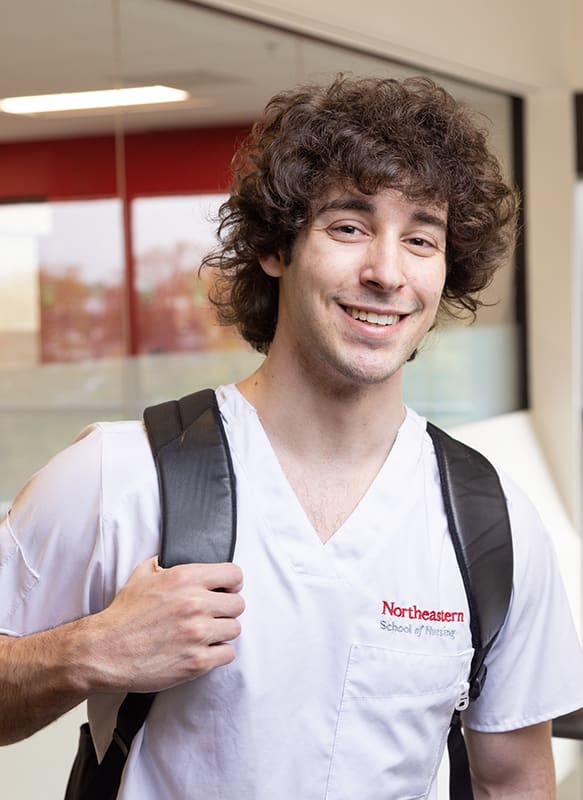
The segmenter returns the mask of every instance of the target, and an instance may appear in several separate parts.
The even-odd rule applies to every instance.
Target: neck
[[[258,371],[240,384],[239,389],[256,409],[284,473],[318,536],[325,543],[342,525],[363,497],[388,456],[405,413],[402,401],[400,371],[384,382],[374,385],[350,385],[347,380],[326,378],[315,370],[308,372],[288,357],[278,364],[277,351],[272,351]]]
[[[275,357],[270,354],[260,368],[252,375],[239,384],[240,391],[255,408],[275,449],[304,460],[358,463],[385,460],[405,415],[402,397],[401,371],[382,383],[370,385],[351,385],[340,380],[333,384],[320,380],[318,376],[305,376],[299,369],[281,369]]]

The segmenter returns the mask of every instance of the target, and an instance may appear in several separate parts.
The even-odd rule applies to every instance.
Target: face
[[[275,355],[287,354],[320,383],[328,378],[359,385],[380,383],[400,376],[400,370],[434,322],[444,285],[447,214],[445,208],[410,202],[395,190],[385,190],[375,195],[364,195],[354,190],[331,192],[316,209],[311,223],[297,238],[289,265],[279,255],[262,259],[262,266],[267,273],[280,279],[280,298],[278,322],[272,349]]]

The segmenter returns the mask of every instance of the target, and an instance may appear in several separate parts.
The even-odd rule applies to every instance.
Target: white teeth
[[[401,316],[394,314],[379,314],[375,312],[362,310],[352,307],[348,307],[347,310],[350,315],[355,319],[382,326],[390,326],[396,324],[399,320]]]

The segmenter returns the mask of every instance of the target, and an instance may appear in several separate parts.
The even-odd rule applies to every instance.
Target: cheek
[[[436,303],[440,301],[443,291],[445,283],[445,266],[427,274],[419,281],[417,287],[419,292],[426,298],[427,302]]]
[[[302,262],[291,265],[288,275],[284,275],[284,281],[287,277],[289,293],[304,302],[315,302],[318,297],[330,290],[334,285],[334,275],[332,271],[327,269],[325,262],[315,258],[307,264]]]
[[[439,303],[442,297],[444,288],[444,280],[441,280],[435,284],[432,288],[432,292],[434,299],[435,303]]]
[[[444,285],[444,281],[437,276],[433,278],[427,277],[423,279],[416,281],[414,285],[414,290],[418,298],[427,306],[432,306],[438,304],[441,298]]]

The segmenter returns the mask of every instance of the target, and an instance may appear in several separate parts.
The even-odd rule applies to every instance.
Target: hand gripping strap
[[[159,478],[162,529],[161,566],[168,567],[183,563],[209,563],[231,561],[234,552],[236,528],[235,480],[225,432],[214,392],[210,389],[147,408],[144,412],[144,419]],[[96,799],[103,800],[111,796],[104,789],[110,782],[115,795],[132,741],[144,722],[157,693],[128,693],[120,706],[112,741],[105,758],[96,771]],[[86,789],[82,797],[93,800]]]
[[[234,471],[222,421],[214,392],[209,389],[186,396],[177,401],[171,401],[147,408],[143,415],[158,473],[162,514],[162,540],[160,563],[164,568],[183,563],[214,563],[232,560],[235,545],[236,525],[236,504]]]

